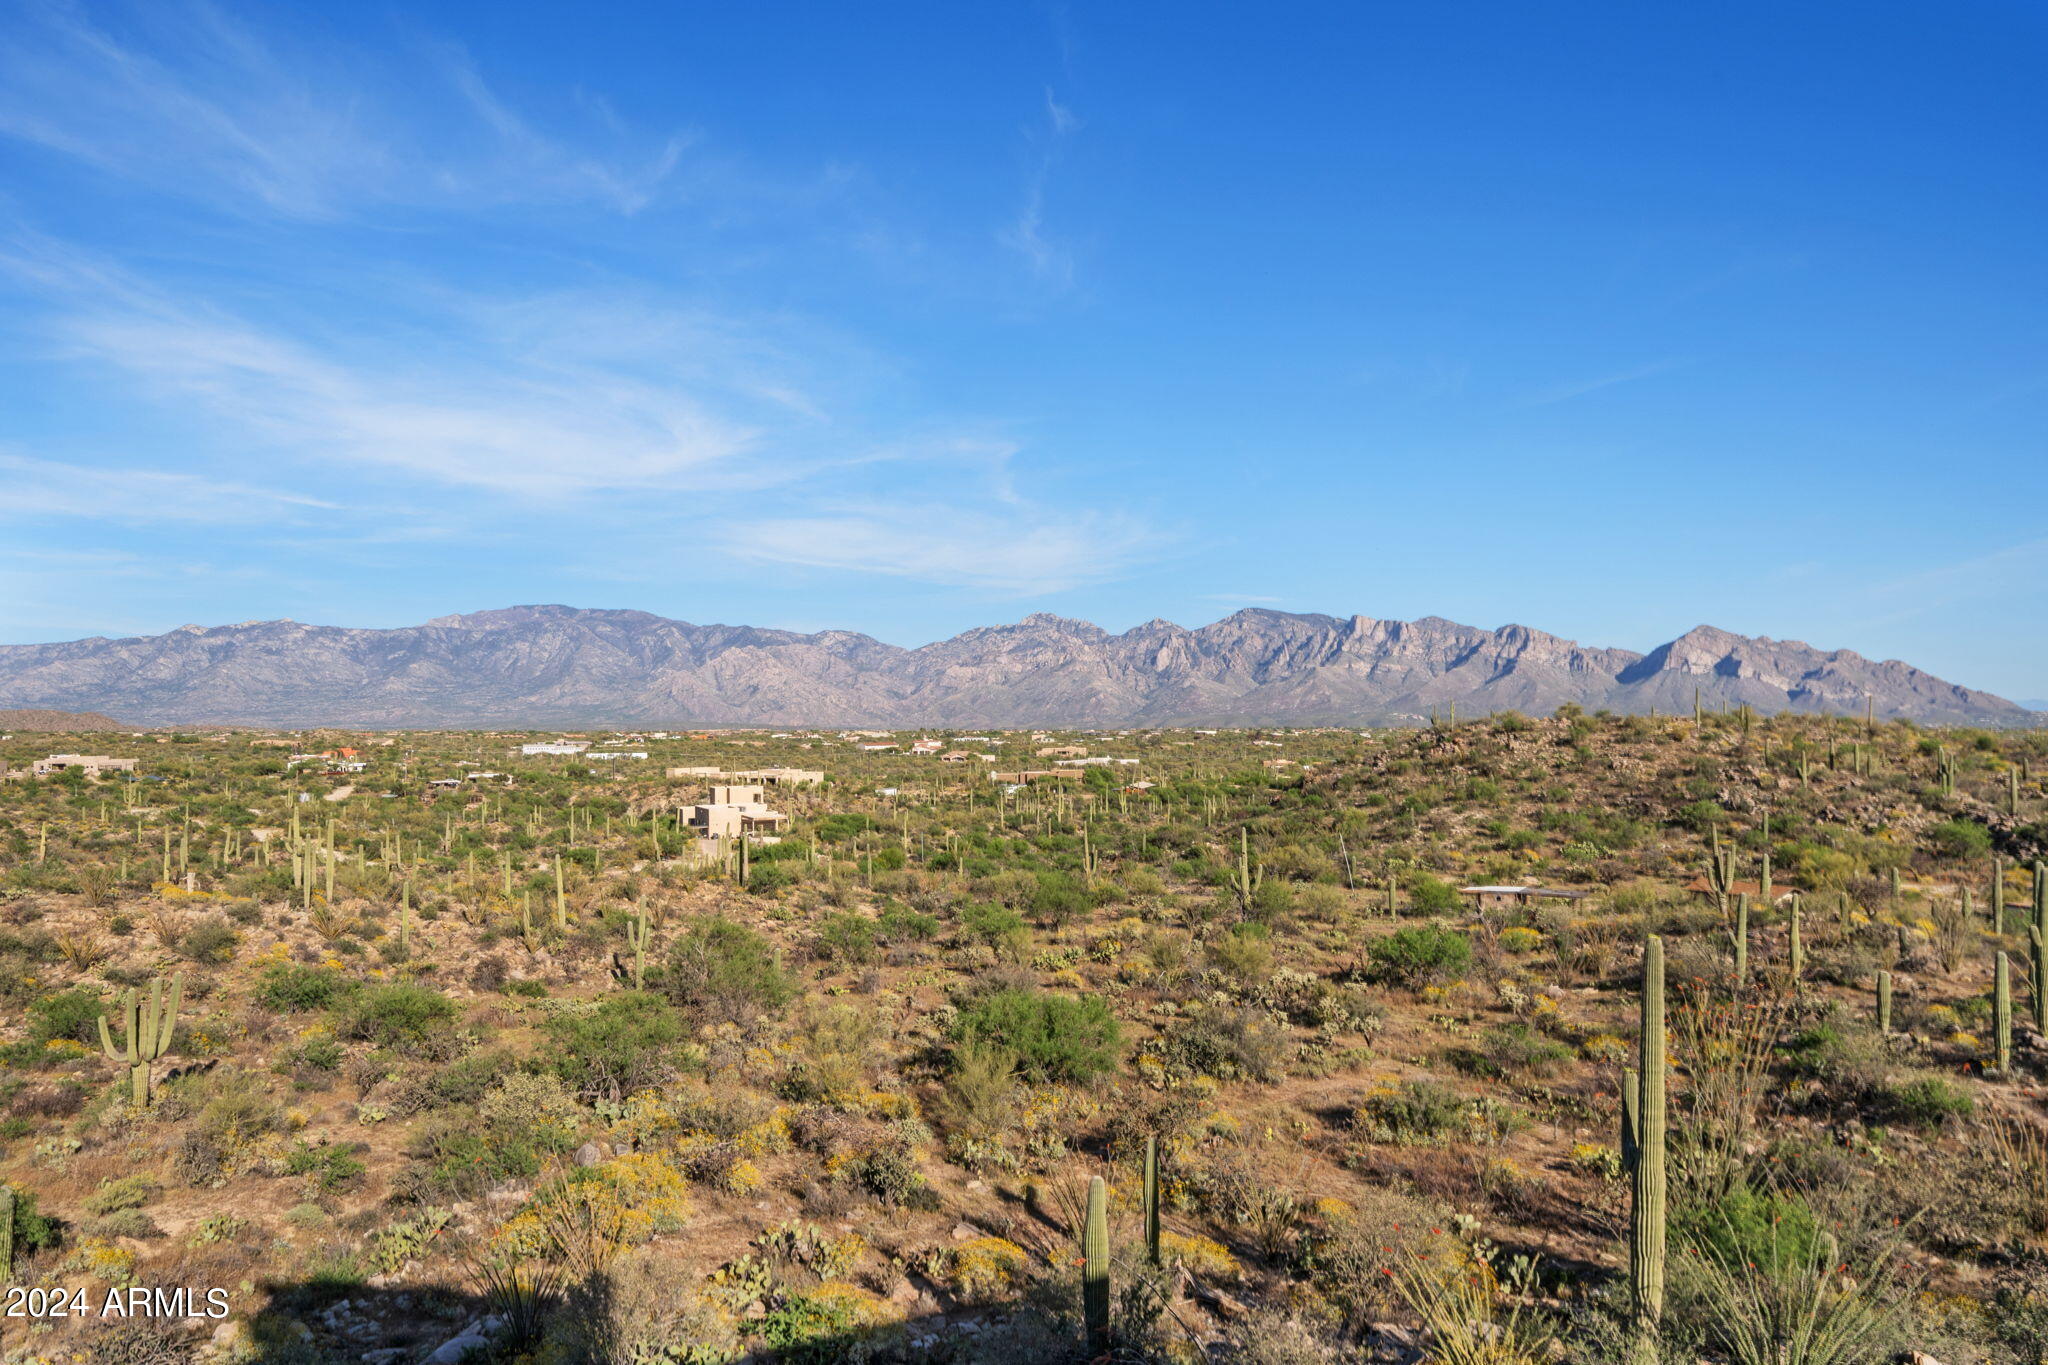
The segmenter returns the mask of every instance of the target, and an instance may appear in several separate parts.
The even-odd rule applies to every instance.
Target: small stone
[[[588,1141],[577,1148],[574,1158],[578,1166],[585,1167],[594,1166],[603,1160],[601,1149],[595,1141]]]
[[[959,1242],[970,1240],[980,1235],[979,1230],[966,1223],[955,1223],[950,1235],[954,1241]]]
[[[461,1335],[447,1341],[426,1358],[426,1365],[458,1365],[470,1352],[487,1348],[489,1343],[486,1338],[476,1335]]]

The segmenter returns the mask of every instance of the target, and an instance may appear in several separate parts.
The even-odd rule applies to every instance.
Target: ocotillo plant
[[[1637,1354],[1653,1359],[1664,1296],[1666,1233],[1666,1063],[1663,944],[1660,937],[1652,934],[1646,941],[1643,971],[1639,1071],[1625,1072],[1623,1090],[1623,1157],[1632,1179],[1630,1282],[1640,1338]]]
[[[1155,1267],[1161,1264],[1161,1225],[1158,1180],[1158,1140],[1156,1134],[1147,1136],[1144,1159],[1141,1202],[1147,1258],[1149,1263]]]
[[[1994,989],[1994,1029],[1997,1069],[2003,1075],[2011,1070],[2012,1039],[2012,1012],[2010,978],[2008,956],[2004,951],[1996,954]]]
[[[152,1064],[167,1053],[173,1033],[182,992],[182,974],[174,978],[169,1000],[164,1002],[161,977],[153,982],[147,1005],[141,1004],[133,987],[126,992],[123,1006],[126,1034],[125,1053],[114,1046],[105,1013],[99,1016],[98,1028],[105,1055],[112,1061],[125,1061],[129,1070],[132,1103],[139,1108],[148,1105]]]
[[[1083,1262],[1082,1280],[1084,1315],[1090,1358],[1104,1354],[1109,1350],[1110,1304],[1109,1246],[1106,1211],[1106,1187],[1102,1177],[1096,1176],[1090,1181],[1082,1240]]]
[[[1890,971],[1880,970],[1876,977],[1876,996],[1877,1024],[1881,1034],[1888,1035],[1891,1030],[1892,1004],[1892,975]]]

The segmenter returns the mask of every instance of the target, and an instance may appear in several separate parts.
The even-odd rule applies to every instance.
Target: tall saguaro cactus
[[[153,983],[145,1006],[131,987],[126,993],[123,1006],[126,1034],[125,1052],[114,1046],[105,1013],[98,1018],[99,1033],[105,1055],[112,1061],[125,1061],[129,1069],[132,1103],[139,1108],[147,1105],[149,1097],[152,1065],[167,1053],[173,1034],[182,992],[182,974],[174,978],[168,1002],[164,1001],[161,977]]]
[[[627,920],[627,941],[633,952],[632,980],[635,991],[643,989],[646,950],[651,936],[651,927],[647,911],[643,908]]]
[[[1880,970],[1876,977],[1876,997],[1877,1023],[1881,1035],[1888,1035],[1891,1031],[1892,1003],[1892,973],[1887,970]]]
[[[1108,1352],[1110,1339],[1110,1299],[1109,1246],[1106,1209],[1106,1187],[1102,1177],[1096,1176],[1090,1181],[1082,1240],[1083,1262],[1082,1280],[1084,1315],[1088,1347],[1091,1358]]]
[[[1737,893],[1735,897],[1735,924],[1733,935],[1735,979],[1739,988],[1748,982],[1748,950],[1750,905],[1748,893]]]
[[[13,1252],[13,1233],[15,1213],[15,1194],[11,1187],[0,1183],[0,1286],[11,1282],[11,1272]]]
[[[1254,899],[1264,877],[1264,868],[1253,862],[1250,855],[1248,829],[1240,828],[1240,851],[1236,870],[1230,877],[1230,885],[1242,916],[1248,918],[1253,908]]]
[[[1653,1362],[1664,1297],[1666,1234],[1666,1059],[1663,944],[1660,936],[1650,935],[1645,944],[1641,1006],[1640,1071],[1625,1072],[1623,1090],[1623,1156],[1632,1178],[1630,1280],[1639,1336],[1634,1359]]]
[[[1147,1136],[1144,1159],[1141,1202],[1146,1250],[1148,1262],[1155,1267],[1161,1264],[1161,1226],[1159,1190],[1158,1137],[1154,1134]]]
[[[1789,916],[1789,970],[1795,989],[1799,987],[1803,970],[1804,955],[1803,951],[1801,906],[1796,894],[1791,901]]]
[[[2048,1036],[2048,877],[2043,877],[2048,865],[2036,860],[2033,869],[2033,899],[2034,921],[2027,930],[2031,949],[2030,962],[2030,978],[2033,1016],[2037,1030]]]
[[[2009,961],[2007,953],[2002,951],[1996,954],[1994,990],[1994,1029],[1997,1069],[2003,1075],[2011,1070],[2013,1024]]]

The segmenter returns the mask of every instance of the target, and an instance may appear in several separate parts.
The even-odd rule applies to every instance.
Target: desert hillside
[[[2042,990],[2048,736],[1750,713],[1598,717],[1570,708],[1539,720],[1509,712],[1408,730],[873,732],[16,735],[0,791],[0,1179],[11,1193],[10,1277],[44,1312],[6,1322],[6,1360],[839,1362],[1623,1362],[1880,1361],[1916,1349],[1948,1365],[2039,1365],[2048,1331],[2048,994]],[[1845,1343],[1835,1354],[1770,1355],[1794,1304]],[[184,1286],[191,1316],[110,1316],[110,1292]],[[134,763],[19,777],[53,750]],[[1664,1022],[1645,1049],[1646,993]]]

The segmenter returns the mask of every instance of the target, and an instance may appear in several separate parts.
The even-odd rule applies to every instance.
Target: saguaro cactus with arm
[[[168,1053],[182,993],[182,974],[174,978],[169,1000],[164,1001],[161,977],[154,982],[146,1005],[140,1002],[133,987],[126,992],[123,1005],[126,1033],[125,1053],[114,1045],[105,1014],[98,1018],[99,1033],[105,1055],[112,1061],[125,1061],[129,1069],[132,1103],[139,1108],[145,1106],[149,1100],[152,1064]]]

